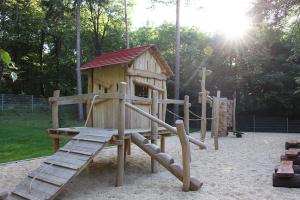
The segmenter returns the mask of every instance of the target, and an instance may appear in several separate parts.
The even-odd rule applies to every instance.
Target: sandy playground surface
[[[213,147],[212,139],[206,140],[209,147],[207,151],[200,151],[196,146],[191,145],[192,156],[191,171],[192,175],[201,179],[204,183],[203,187],[198,191],[192,192],[181,192],[181,182],[179,181],[160,165],[159,172],[155,174],[150,174],[150,159],[144,152],[134,145],[132,145],[132,155],[128,157],[125,172],[125,182],[123,187],[114,188],[116,168],[116,148],[109,148],[102,151],[88,169],[85,170],[68,185],[66,189],[59,195],[57,199],[66,200],[82,200],[115,199],[148,200],[152,199],[177,200],[199,199],[204,200],[260,200],[264,199],[269,200],[295,200],[300,198],[300,189],[278,188],[272,188],[272,173],[276,164],[278,164],[280,155],[284,152],[284,142],[289,139],[295,139],[300,140],[300,134],[281,134],[259,133],[249,133],[240,139],[230,136],[226,138],[220,138],[220,151],[215,151]],[[13,190],[16,184],[30,171],[38,167],[42,159],[35,159],[37,160],[27,161],[0,166],[0,192]],[[180,156],[181,151],[178,138],[174,136],[166,139],[166,148],[168,153],[170,153],[177,162],[181,163]],[[191,135],[198,138],[198,134]]]

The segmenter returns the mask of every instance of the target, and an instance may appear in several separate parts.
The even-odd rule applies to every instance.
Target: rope
[[[203,119],[201,117],[194,113],[190,110],[189,109],[190,114],[191,114],[199,119]]]
[[[181,119],[185,119],[184,118],[180,116],[168,109],[166,109],[167,111],[168,112],[173,115]]]
[[[94,103],[97,97],[99,97],[99,95],[95,95],[93,98],[89,111],[89,113],[88,113],[86,121],[84,125],[86,127],[91,114]]]

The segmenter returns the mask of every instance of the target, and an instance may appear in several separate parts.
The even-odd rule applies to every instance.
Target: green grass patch
[[[0,113],[0,163],[24,159],[34,158],[35,157],[46,156],[52,154],[52,140],[48,137],[46,133],[46,129],[51,127],[51,113],[47,112],[33,113],[26,113],[8,112]],[[78,123],[72,114],[70,118],[67,114],[62,115],[60,118],[60,123],[62,127],[75,126],[79,126],[83,123]],[[61,142],[62,145],[67,141],[65,140]]]

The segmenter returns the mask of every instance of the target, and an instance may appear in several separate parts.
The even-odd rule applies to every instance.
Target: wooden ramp
[[[151,156],[151,157],[157,161],[175,176],[181,181],[183,180],[183,170],[181,166],[174,161],[174,160],[169,154],[161,152],[159,147],[157,145],[149,143],[148,139],[147,139],[142,135],[138,133],[132,133],[131,138],[133,143],[134,143],[139,147],[145,152]],[[191,177],[190,180],[190,190],[194,191],[199,189],[199,188],[204,184],[195,178]]]
[[[91,162],[95,155],[99,152],[106,146],[113,136],[115,131],[102,129],[97,131],[92,131],[87,128],[84,132],[80,130],[80,133],[71,139],[64,147],[60,148],[57,152],[42,163],[40,167],[33,171],[23,180],[18,184],[13,192],[6,198],[9,200],[50,200],[55,198],[67,183],[68,183],[77,175]]]

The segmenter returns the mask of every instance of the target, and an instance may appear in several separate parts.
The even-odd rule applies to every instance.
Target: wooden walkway
[[[23,180],[18,184],[13,192],[8,196],[7,200],[47,200],[54,199],[64,187],[69,182],[77,175],[91,162],[95,155],[103,149],[109,142],[117,132],[117,130],[98,129],[90,128],[73,128],[71,129],[58,129],[58,131],[70,131],[77,132],[77,135],[72,138],[64,147],[60,148],[57,152],[42,163],[40,167],[33,171]]]

